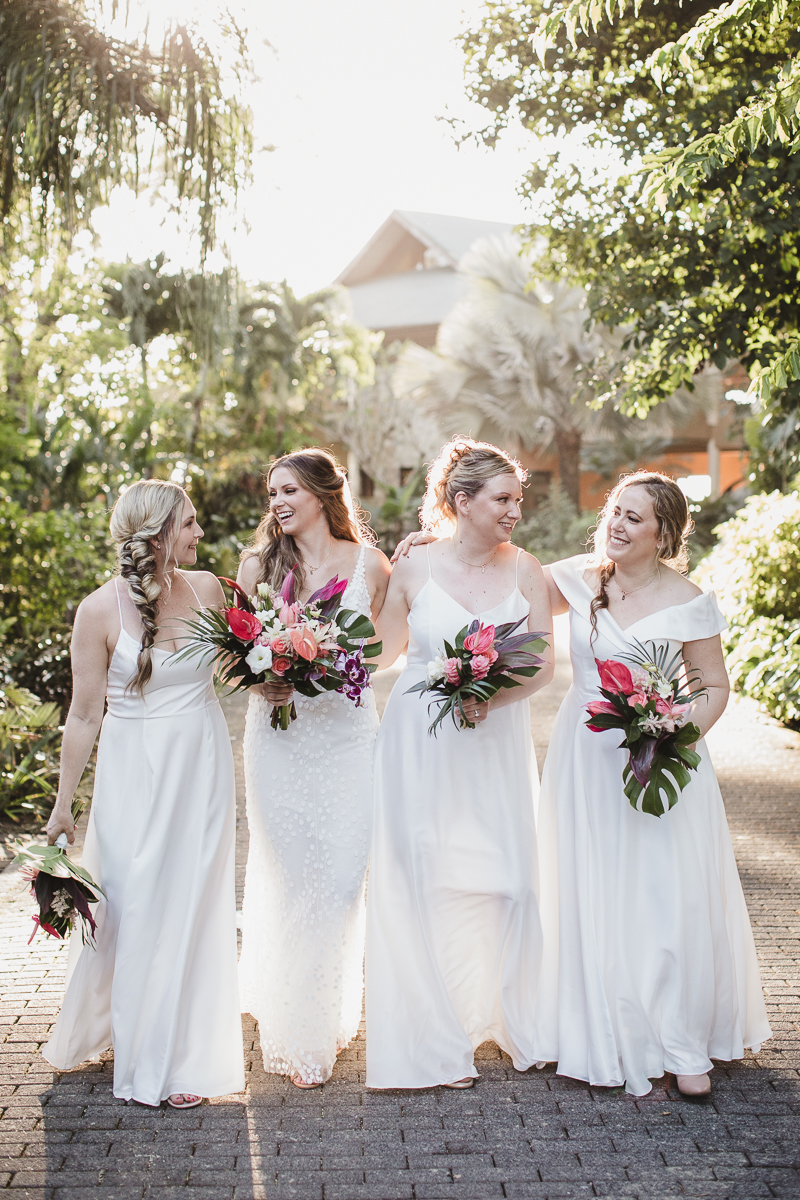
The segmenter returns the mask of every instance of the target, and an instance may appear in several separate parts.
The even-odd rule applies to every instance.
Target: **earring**
[[[160,543],[156,543],[156,548],[160,550],[161,549],[161,545]]]

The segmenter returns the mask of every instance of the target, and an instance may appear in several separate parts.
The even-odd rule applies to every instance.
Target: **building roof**
[[[351,287],[389,276],[395,276],[414,270],[440,268],[455,271],[460,258],[477,239],[509,232],[514,228],[510,224],[434,214],[395,210],[338,278],[336,282]]]
[[[424,270],[413,270],[372,280],[350,287],[349,292],[353,315],[359,323],[374,330],[400,327],[438,325],[451,310],[461,294],[462,280],[454,270],[439,268]]]

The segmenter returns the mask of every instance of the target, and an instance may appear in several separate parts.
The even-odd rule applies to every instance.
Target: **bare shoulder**
[[[367,547],[365,559],[365,570],[368,577],[373,578],[388,576],[392,569],[388,558],[381,549],[376,546]]]
[[[218,579],[213,573],[206,571],[185,572],[185,576],[201,600],[206,603],[218,603],[224,596],[221,585]]]
[[[116,629],[119,624],[119,610],[115,583],[118,583],[121,589],[127,586],[123,582],[112,579],[108,581],[95,591],[89,594],[79,605],[76,613],[75,624],[84,633],[95,631],[104,639],[112,628]]]
[[[662,565],[661,569],[664,574],[664,580],[670,597],[674,603],[680,603],[687,602],[702,594],[702,589],[684,575],[670,567],[666,567]]]
[[[247,591],[254,590],[259,578],[261,571],[261,561],[259,556],[256,552],[246,551],[241,560],[238,572],[237,579],[241,586]]]
[[[518,579],[521,590],[528,588],[543,588],[545,584],[544,570],[536,557],[523,549],[518,558]]]

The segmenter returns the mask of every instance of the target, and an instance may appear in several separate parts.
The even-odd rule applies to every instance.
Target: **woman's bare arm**
[[[705,736],[725,711],[729,696],[730,688],[721,645],[721,639],[718,635],[714,637],[685,643],[682,651],[688,675],[699,675],[694,687],[704,687],[708,689],[707,696],[702,696],[696,699],[692,707],[691,720],[700,728],[701,736]]]
[[[109,622],[105,598],[97,592],[81,604],[77,611],[71,641],[73,692],[62,740],[60,775],[56,801],[47,826],[48,841],[51,845],[61,833],[65,833],[70,844],[74,843],[74,824],[71,813],[72,800],[89,759],[103,718],[109,659]]]
[[[493,710],[529,697],[552,681],[554,669],[553,634],[549,595],[544,572],[537,560],[525,552],[521,557],[518,579],[520,590],[530,604],[530,611],[527,626],[529,632],[541,632],[548,641],[547,648],[539,654],[544,661],[541,669],[531,678],[519,677],[520,687],[500,690],[488,703],[488,709]]]

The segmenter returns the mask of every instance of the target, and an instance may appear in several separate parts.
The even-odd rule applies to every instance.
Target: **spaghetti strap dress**
[[[527,698],[494,710],[477,728],[458,730],[447,718],[435,737],[429,735],[428,696],[406,693],[426,676],[426,664],[476,616],[486,625],[527,618],[530,606],[516,585],[504,602],[485,612],[472,615],[431,577],[429,560],[429,577],[410,607],[407,663],[389,698],[377,740],[375,763],[375,825],[372,846],[367,913],[366,972],[367,1087],[379,1088],[421,1088],[477,1076],[473,1052],[483,1041],[492,1040],[510,1055],[518,1071],[534,1064],[533,1015],[539,986],[542,937],[539,918],[535,813],[538,779]]]
[[[114,1047],[113,1095],[154,1106],[175,1092],[211,1097],[238,1092],[244,1089],[243,1047],[237,985],[237,941],[234,874],[235,792],[233,759],[226,722],[213,688],[213,665],[175,659],[156,646],[152,653],[153,672],[142,693],[127,690],[136,672],[140,641],[125,629],[117,590],[121,629],[108,671],[107,706],[99,741],[93,798],[82,862],[107,895],[97,904],[96,950],[73,935],[64,1003],[43,1057],[59,1070],[67,1070]]]
[[[592,733],[586,726],[586,703],[600,698],[596,660],[617,659],[636,650],[635,643],[669,645],[671,655],[688,642],[715,637],[726,626],[712,593],[648,614],[623,631],[607,610],[597,612],[597,636],[592,644],[590,605],[595,591],[584,578],[590,559],[584,554],[552,565],[553,579],[570,605],[570,643],[574,680],[557,716],[543,772],[539,830],[545,950],[542,991],[536,1029],[536,1057],[558,1063],[558,1073],[603,1086],[622,1086],[633,1095],[645,1095],[663,1073],[704,1074],[713,1066],[711,1059],[736,1060],[770,1036],[753,937],[717,779],[704,740],[697,745],[702,761],[675,806],[659,818],[633,809],[623,791],[623,769],[628,757],[618,729]]]

